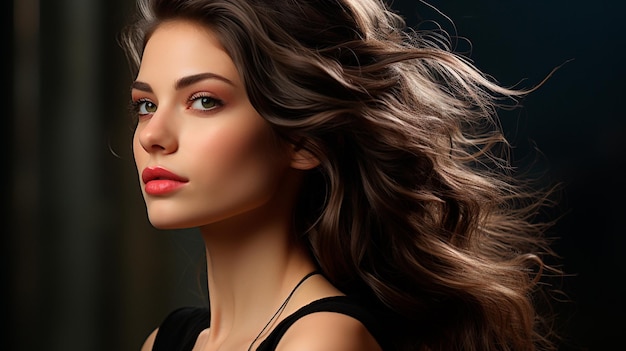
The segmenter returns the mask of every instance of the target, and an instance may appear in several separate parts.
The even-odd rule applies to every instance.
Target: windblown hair
[[[506,89],[474,67],[469,60],[453,52],[443,36],[424,31],[408,30],[402,17],[390,10],[381,0],[139,0],[140,19],[124,32],[123,41],[133,65],[138,68],[145,44],[154,30],[161,22],[180,18],[196,22],[215,32],[238,68],[253,106],[271,125],[280,139],[311,152],[322,164],[307,175],[295,218],[299,231],[327,278],[345,293],[362,298],[379,307],[398,350],[528,350],[553,348],[535,301],[545,269],[553,269],[544,261],[552,254],[545,233],[549,223],[535,221],[547,198],[547,192],[532,189],[526,181],[517,177],[508,157],[508,144],[499,125],[496,111],[507,101],[514,102],[532,90]]]

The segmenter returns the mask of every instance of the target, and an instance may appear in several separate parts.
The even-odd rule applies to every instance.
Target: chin
[[[168,230],[187,229],[192,227],[185,226],[179,225],[175,223],[164,222],[160,222],[150,221],[151,225],[155,228],[161,230]]]
[[[197,226],[197,224],[191,221],[186,220],[179,218],[171,218],[171,216],[149,215],[149,220],[152,226],[157,229],[168,230],[183,229],[187,229],[192,228]]]
[[[189,226],[174,222],[168,222],[160,220],[150,220],[150,222],[153,227],[157,229],[164,230],[169,230],[186,229],[191,228],[194,226]]]

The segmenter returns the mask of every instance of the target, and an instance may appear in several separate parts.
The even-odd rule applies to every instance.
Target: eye
[[[152,102],[148,100],[143,99],[135,102],[134,101],[135,109],[136,113],[141,116],[150,114],[154,114],[157,110],[157,105]]]
[[[224,104],[222,101],[211,96],[198,94],[194,94],[189,100],[191,103],[189,107],[196,110],[205,111],[209,111],[220,107]]]

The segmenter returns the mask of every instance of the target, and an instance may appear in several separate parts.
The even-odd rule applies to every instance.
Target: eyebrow
[[[151,87],[149,84],[139,81],[134,81],[131,85],[131,89],[134,89],[146,92],[151,93],[153,92]]]
[[[194,84],[200,81],[210,79],[214,79],[219,80],[233,86],[235,85],[232,81],[220,75],[208,72],[183,77],[177,80],[174,86],[176,90],[179,90]],[[153,92],[151,86],[147,83],[139,81],[134,81],[131,86],[131,88],[151,93]]]

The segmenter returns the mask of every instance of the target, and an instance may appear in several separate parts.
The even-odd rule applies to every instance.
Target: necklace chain
[[[305,281],[310,277],[316,274],[320,274],[316,271],[313,271],[304,276],[296,285],[291,291],[287,297],[281,305],[266,324],[261,330],[257,336],[253,340],[248,348],[248,351],[251,351],[253,346],[265,331],[271,324],[280,314],[284,310],[292,296],[293,296],[295,292],[300,286]]]

